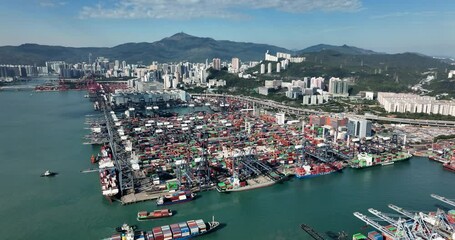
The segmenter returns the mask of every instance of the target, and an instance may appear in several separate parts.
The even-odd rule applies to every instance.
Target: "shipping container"
[[[352,238],[354,240],[367,240],[368,238],[364,235],[360,233],[356,233],[358,234],[354,234]]]
[[[148,240],[154,240],[154,235],[152,231],[148,231],[146,234]]]

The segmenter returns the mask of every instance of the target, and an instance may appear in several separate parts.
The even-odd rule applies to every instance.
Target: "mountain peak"
[[[168,37],[164,39],[173,40],[180,40],[190,38],[195,38],[195,36],[190,35],[183,32],[178,32],[180,33],[177,33],[169,37]]]

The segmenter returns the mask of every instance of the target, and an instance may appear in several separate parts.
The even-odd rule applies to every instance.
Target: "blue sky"
[[[382,52],[395,53],[408,51],[441,56],[455,56],[455,0],[286,0],[123,0],[0,0],[0,28],[2,32],[0,39],[0,45],[19,45],[25,43],[33,43],[80,47],[85,46],[110,47],[127,42],[153,42],[182,31],[192,35],[217,39],[271,44],[290,49],[302,49],[309,46],[321,43],[338,45],[345,44]]]

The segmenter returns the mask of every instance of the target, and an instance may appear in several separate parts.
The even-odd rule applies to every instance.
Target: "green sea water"
[[[0,93],[0,180],[2,189],[0,200],[0,230],[2,239],[101,239],[112,235],[115,228],[125,222],[138,225],[142,229],[199,218],[209,220],[214,215],[215,219],[226,224],[223,228],[199,239],[311,239],[299,227],[301,223],[306,223],[320,233],[344,231],[350,234],[359,232],[364,224],[353,216],[354,210],[367,214],[370,207],[386,212],[394,212],[386,207],[390,203],[412,210],[434,210],[438,207],[450,207],[429,197],[434,193],[455,199],[455,174],[444,170],[441,165],[424,158],[413,158],[409,161],[388,166],[357,170],[347,169],[341,173],[301,180],[295,179],[266,188],[243,192],[221,194],[215,191],[201,193],[199,198],[191,202],[170,207],[178,213],[170,218],[145,222],[136,222],[136,213],[140,210],[152,210],[156,208],[154,202],[147,202],[125,206],[116,203],[110,204],[101,196],[99,181],[96,173],[81,174],[80,170],[91,168],[90,155],[96,153],[96,149],[82,144],[83,138],[89,132],[84,127],[85,115],[94,114],[91,103],[84,97],[85,92],[56,92],[6,91]],[[47,169],[60,173],[55,178],[42,178],[38,176]]]

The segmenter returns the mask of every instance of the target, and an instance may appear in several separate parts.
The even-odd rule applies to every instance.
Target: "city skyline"
[[[449,17],[455,13],[455,2],[440,1],[436,4],[421,0],[410,3],[403,1],[383,1],[379,3],[369,0],[325,0],[319,1],[299,0],[288,3],[276,0],[256,1],[217,2],[202,0],[187,1],[133,0],[107,0],[96,3],[86,0],[74,2],[56,0],[16,1],[7,0],[0,3],[1,9],[8,9],[0,18],[0,26],[9,30],[13,22],[15,31],[10,31],[0,39],[0,46],[31,43],[77,47],[111,47],[128,42],[153,42],[182,31],[191,35],[216,39],[269,44],[290,49],[301,49],[321,43],[336,45],[344,44],[386,53],[417,52],[434,56],[455,56],[455,33],[451,30],[455,25],[455,21]]]

